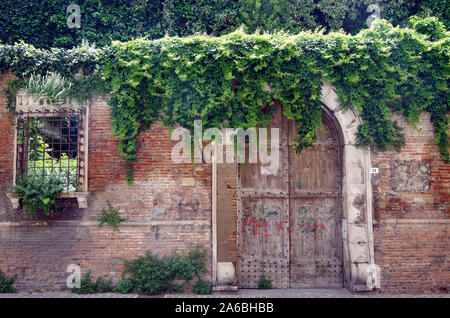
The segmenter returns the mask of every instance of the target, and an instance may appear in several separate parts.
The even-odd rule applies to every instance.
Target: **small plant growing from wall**
[[[12,186],[10,192],[13,195],[17,197],[21,197],[23,202],[25,211],[28,212],[31,219],[35,217],[38,210],[42,211],[44,214],[49,215],[51,211],[57,209],[56,199],[59,194],[63,192],[63,182],[57,175],[51,174],[47,176],[35,175],[24,175],[19,178],[16,185]]]
[[[97,220],[99,223],[98,227],[100,227],[104,225],[105,224],[112,227],[114,231],[119,231],[118,226],[119,224],[128,220],[128,218],[121,217],[118,210],[112,207],[109,201],[107,201],[107,207],[103,209],[101,213],[98,217]]]
[[[261,275],[258,284],[258,288],[261,289],[271,289],[272,287],[272,281],[266,278],[265,275]]]
[[[92,276],[91,278],[90,272],[87,272],[84,277],[80,280],[80,288],[72,288],[71,291],[72,293],[83,294],[87,294],[102,293],[111,292],[113,289],[112,284],[110,281],[106,281],[99,277],[96,281],[92,281]]]
[[[11,277],[7,277],[0,269],[0,293],[15,293],[16,291],[16,289],[14,287],[14,283],[16,279],[17,276],[15,275]]]
[[[212,289],[211,284],[209,281],[205,281],[200,279],[194,284],[193,288],[193,292],[196,294],[201,295],[211,294]]]

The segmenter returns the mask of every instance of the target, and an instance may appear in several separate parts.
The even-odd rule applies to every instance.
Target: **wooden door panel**
[[[343,286],[343,270],[342,261],[338,264],[324,263],[317,262],[315,268],[315,283],[314,288],[334,288]]]
[[[315,208],[314,203],[314,199],[310,198],[303,198],[299,199],[290,199],[290,206],[290,263],[302,263],[309,262],[313,265],[314,257],[314,212]]]
[[[316,204],[315,227],[316,227],[315,252],[316,259],[323,259],[331,261],[334,263],[341,259],[342,252],[341,249],[341,244],[339,244],[341,235],[339,223],[339,213],[337,205],[337,198],[324,198],[320,199],[316,199]]]
[[[295,198],[290,200],[290,288],[302,288],[313,287],[315,283],[314,232],[314,217],[315,203],[313,198]]]
[[[290,151],[290,169],[291,180],[290,185],[290,192],[299,192],[308,191],[312,190],[316,188],[316,180],[318,176],[319,171],[315,168],[315,160],[316,150],[309,148],[302,150],[301,154],[292,154],[293,151]]]
[[[260,163],[259,156],[257,163],[250,163],[246,162],[243,168],[241,175],[241,186],[242,190],[267,191],[282,191],[284,184],[283,178],[281,173],[273,174],[262,174],[261,168],[265,166]],[[280,171],[283,164],[279,158],[280,166],[277,170]],[[248,149],[248,146],[245,147]]]
[[[316,274],[313,260],[308,262],[306,261],[303,263],[290,263],[290,273],[289,275],[290,279],[290,283],[289,288],[311,288],[315,286],[315,278]]]
[[[291,148],[289,152],[290,188],[291,194],[310,192],[337,192],[339,189],[340,167],[340,159],[339,161],[340,150],[336,134],[331,131],[330,126],[330,122],[323,116],[323,127],[317,131],[318,138],[314,145],[308,148],[302,150],[298,155],[295,150]],[[293,121],[289,121],[289,140],[296,139],[296,123]]]
[[[285,213],[284,200],[281,198],[241,198],[242,207],[241,228],[241,240],[242,244],[241,251],[241,257],[245,258],[266,259],[273,259],[284,258],[284,243],[286,234],[284,229]]]
[[[244,190],[248,189],[258,191],[267,191],[282,190],[285,185],[285,181],[283,177],[282,171],[286,162],[282,160],[281,151],[279,151],[279,156],[278,158],[279,164],[277,173],[267,174],[262,173],[265,167],[270,167],[267,163],[263,164],[259,153],[259,149],[256,150],[257,156],[257,163],[249,163],[250,154],[245,156],[245,165],[241,165],[240,173],[241,189]],[[273,140],[271,134],[271,128],[279,128],[279,135],[278,146],[280,150],[284,146],[282,143],[282,138],[285,129],[283,124],[284,120],[282,116],[281,108],[278,106],[272,116],[272,121],[267,127],[267,154],[270,155],[271,151],[271,141]],[[246,143],[246,155],[257,148],[251,147]]]
[[[289,149],[289,181],[291,242],[290,251],[290,288],[319,287],[334,287],[343,285],[342,272],[342,241],[340,229],[341,220],[340,203],[340,149],[337,134],[325,113],[322,119],[322,128],[317,131],[317,140],[312,147],[303,150],[299,155],[293,149]],[[289,127],[289,139],[296,137],[296,123],[290,120]]]
[[[263,275],[272,280],[272,284],[274,288],[289,288],[289,273],[288,222],[288,210],[285,198],[249,197],[241,197],[240,200],[240,216],[238,223],[240,227],[239,240],[239,254],[237,267],[239,282],[239,286],[243,288],[257,288],[260,276]]]
[[[258,283],[260,276],[263,272],[263,267],[261,261],[251,260],[239,259],[237,264],[237,268],[238,288],[258,288]]]
[[[272,288],[289,288],[289,266],[288,262],[283,260],[275,262],[266,261],[246,260],[240,260],[238,263],[238,286],[241,288],[258,288],[258,283],[262,274],[268,279],[272,280]]]
[[[240,287],[256,288],[261,274],[272,280],[273,288],[283,288],[337,287],[343,285],[340,187],[341,173],[341,150],[336,130],[327,115],[323,114],[323,127],[317,133],[318,138],[314,145],[298,154],[290,146],[292,138],[296,138],[296,125],[294,121],[284,118],[279,104],[270,126],[280,128],[280,168],[277,174],[269,175],[261,174],[261,164],[258,157],[258,163],[238,165],[238,259],[237,270]]]
[[[339,172],[338,162],[336,162],[337,150],[332,148],[325,150],[317,146],[312,146],[312,147],[305,149],[299,154],[295,154],[291,156],[291,193],[318,192],[337,192],[339,188],[338,184],[339,176],[337,173]]]
[[[342,240],[340,222],[340,215],[338,203],[338,198],[328,198],[316,199],[316,217],[317,231],[322,230],[322,232],[316,236],[315,245],[315,261],[316,277],[315,288],[334,287],[343,287],[342,260]]]

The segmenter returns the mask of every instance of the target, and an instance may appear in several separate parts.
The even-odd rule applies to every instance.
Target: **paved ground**
[[[156,296],[152,296],[152,298],[227,298],[450,298],[450,294],[441,293],[437,294],[399,294],[367,293],[353,294],[345,289],[273,289],[269,290],[247,289],[240,289],[235,293],[215,293],[211,295],[201,296],[193,294],[171,294]],[[47,292],[43,293],[35,292],[33,293],[23,292],[12,294],[0,294],[0,298],[139,298],[144,298],[149,297],[135,294],[122,294],[112,293],[85,295],[79,295],[68,292]]]

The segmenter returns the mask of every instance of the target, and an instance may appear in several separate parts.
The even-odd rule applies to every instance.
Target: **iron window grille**
[[[85,155],[85,109],[55,109],[51,110],[35,110],[25,112],[21,110],[17,114],[16,129],[17,133],[16,140],[16,170],[15,181],[23,175],[32,176],[40,176],[44,177],[55,176],[61,180],[64,188],[63,193],[70,193],[85,190],[85,176],[86,172]]]

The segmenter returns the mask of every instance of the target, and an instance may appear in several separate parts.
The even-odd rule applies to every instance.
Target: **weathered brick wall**
[[[57,290],[64,285],[68,274],[64,273],[69,264],[80,264],[83,273],[90,269],[93,276],[105,276],[117,281],[120,277],[124,260],[131,260],[149,250],[160,255],[169,254],[175,250],[184,252],[198,245],[207,248],[210,254],[211,182],[211,166],[207,165],[175,164],[170,158],[172,146],[176,143],[169,139],[168,130],[157,123],[139,137],[139,151],[135,171],[135,183],[131,186],[127,185],[122,160],[117,149],[117,140],[111,133],[111,119],[108,106],[104,98],[96,98],[91,105],[89,123],[89,209],[78,209],[76,200],[72,199],[61,203],[65,205],[54,218],[48,217],[38,222],[29,221],[20,210],[14,210],[5,194],[12,180],[14,129],[11,125],[3,92],[0,96],[0,203],[0,269],[9,275],[18,274],[16,286],[22,290]],[[129,221],[119,226],[120,232],[115,232],[109,227],[97,228],[96,219],[108,201]],[[195,186],[182,186],[182,178],[194,178]],[[6,80],[11,75],[0,75],[0,87],[4,86]]]
[[[14,128],[11,123],[10,113],[6,107],[6,97],[4,93],[0,93],[0,165],[0,218],[6,214],[7,200],[5,193],[8,189],[9,184],[12,183],[13,173],[13,164],[14,158],[11,154],[13,150],[14,136]],[[0,75],[0,87],[3,88],[8,80],[14,79],[10,73],[6,74]]]
[[[139,137],[140,147],[134,173],[135,181],[133,186],[126,185],[123,161],[117,151],[117,140],[111,133],[111,124],[108,106],[103,98],[95,98],[90,110],[89,167],[89,209],[78,209],[76,200],[65,200],[58,216],[37,222],[27,221],[20,211],[14,210],[5,194],[12,180],[14,130],[6,104],[5,95],[0,93],[0,269],[9,275],[18,274],[17,287],[23,290],[56,290],[65,285],[67,264],[80,264],[84,273],[90,269],[93,276],[105,276],[118,280],[124,260],[132,259],[150,250],[158,254],[169,254],[175,249],[183,251],[199,244],[211,250],[211,167],[207,165],[175,164],[169,158],[174,143],[168,139],[168,130],[157,123]],[[372,167],[380,167],[379,174],[372,174],[374,214],[375,261],[381,267],[383,292],[436,292],[450,285],[449,250],[449,229],[450,165],[443,163],[436,145],[431,144],[434,137],[428,114],[423,114],[416,129],[409,127],[402,118],[396,117],[408,138],[402,152],[372,152]],[[107,227],[98,229],[95,220],[108,201],[130,220],[120,227],[120,233]],[[234,261],[236,254],[234,243],[237,239],[231,225],[220,236],[218,261]],[[182,178],[194,178],[195,186],[182,186]],[[0,88],[13,76],[4,73],[0,78]],[[232,223],[220,218],[219,223],[236,224],[234,197]],[[232,191],[234,185],[228,184]]]
[[[437,146],[432,144],[434,137],[428,113],[420,115],[420,122],[415,129],[409,125],[399,116],[394,117],[403,129],[406,139],[406,145],[401,152],[372,152],[372,167],[379,167],[379,174],[372,174],[374,202],[374,231],[375,261],[381,268],[382,290],[392,292],[439,292],[450,285],[450,241],[449,237],[450,187],[450,166],[441,159]]]

